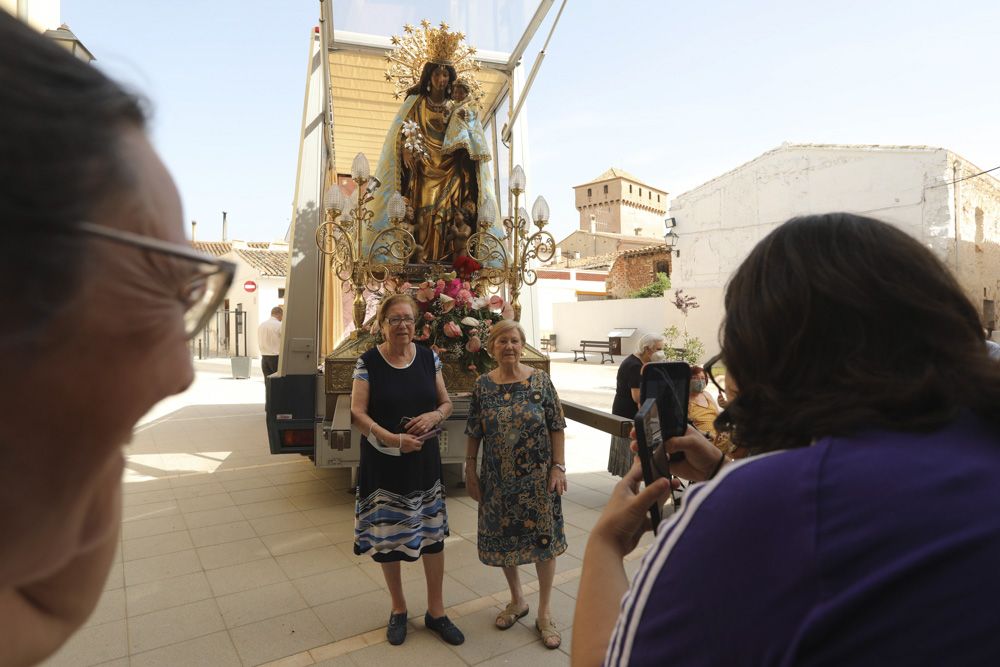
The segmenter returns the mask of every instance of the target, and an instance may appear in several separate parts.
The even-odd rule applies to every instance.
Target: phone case
[[[656,402],[654,398],[647,398],[643,402],[634,419],[638,449],[638,454],[643,474],[644,482],[647,487],[655,481],[655,474],[651,459],[652,453],[649,440],[652,434],[646,433],[645,421],[650,412],[656,408]],[[649,507],[650,518],[654,535],[657,531],[658,526],[662,518],[659,504],[655,503]]]

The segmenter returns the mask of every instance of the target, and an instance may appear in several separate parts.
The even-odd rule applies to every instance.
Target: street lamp
[[[676,247],[678,240],[678,236],[675,231],[676,225],[676,220],[672,216],[664,221],[666,229],[664,236],[665,244],[668,252],[673,252],[676,257],[680,257],[680,249]]]

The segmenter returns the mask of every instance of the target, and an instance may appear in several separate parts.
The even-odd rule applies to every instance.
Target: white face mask
[[[661,350],[657,350],[653,352],[650,358],[650,362],[661,362],[666,361],[665,353]]]

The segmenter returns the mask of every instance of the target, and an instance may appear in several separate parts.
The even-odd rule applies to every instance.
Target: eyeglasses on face
[[[716,354],[704,363],[703,368],[708,379],[716,388],[720,392],[724,395],[726,394],[724,387],[720,385],[712,366],[719,363],[722,358],[721,354]],[[723,384],[725,384],[724,377],[724,373],[720,373],[720,377],[723,378]]]
[[[73,228],[85,234],[113,242],[181,259],[191,263],[194,271],[178,288],[176,297],[184,309],[184,332],[188,339],[192,338],[205,326],[222,303],[233,280],[236,268],[235,264],[194,250],[186,246],[87,222],[80,222]]]
[[[386,320],[391,326],[396,327],[401,325],[410,326],[414,325],[415,321],[414,317],[407,316],[403,317],[395,316],[396,317],[391,317]]]

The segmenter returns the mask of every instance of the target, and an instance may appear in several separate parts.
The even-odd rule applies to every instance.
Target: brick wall
[[[670,276],[671,272],[671,254],[667,249],[663,250],[632,255],[625,254],[618,257],[609,272],[606,283],[607,292],[611,298],[626,298],[633,292],[654,282],[657,266]]]

